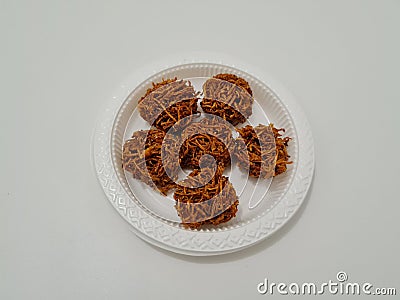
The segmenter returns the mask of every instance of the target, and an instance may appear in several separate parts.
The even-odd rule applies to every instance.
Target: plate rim
[[[99,115],[92,135],[91,150],[91,157],[97,179],[111,204],[130,225],[130,229],[139,237],[147,242],[163,249],[177,253],[195,256],[203,256],[224,254],[238,251],[251,246],[265,239],[273,234],[286,224],[296,213],[302,205],[311,185],[313,178],[315,163],[314,145],[310,126],[304,113],[293,96],[284,87],[265,72],[243,63],[238,64],[238,59],[232,60],[226,57],[222,59],[211,59],[209,54],[205,57],[197,54],[195,59],[184,60],[180,55],[174,59],[170,57],[165,61],[153,62],[137,70],[122,84],[116,90]],[[218,64],[248,73],[267,85],[276,95],[285,106],[294,122],[295,129],[300,136],[299,125],[302,130],[302,135],[306,136],[308,143],[307,147],[308,157],[306,177],[302,177],[303,185],[301,192],[294,191],[298,194],[297,203],[289,211],[284,210],[279,222],[275,222],[276,217],[272,217],[270,229],[257,226],[247,231],[248,227],[254,227],[255,223],[260,223],[268,218],[274,212],[275,208],[255,222],[227,231],[192,231],[173,227],[156,219],[130,200],[130,196],[126,194],[117,177],[111,158],[111,139],[112,125],[120,107],[132,91],[132,83],[138,86],[152,76],[166,69],[189,64],[199,64],[201,63]],[[226,239],[231,235],[233,231],[243,231],[232,239],[238,243],[232,242],[222,250],[218,245],[219,240],[224,234]],[[301,166],[300,143],[305,140],[299,139],[299,158],[298,169],[295,174],[296,178]],[[169,226],[170,234],[164,235],[155,232]],[[174,244],[169,242],[172,236],[181,240],[181,244]],[[111,118],[111,129],[105,125]],[[184,246],[190,240],[191,247]],[[289,186],[289,191],[293,188],[294,182]],[[204,235],[211,235],[210,237],[204,238]],[[286,196],[280,201],[286,201]],[[201,238],[196,242],[196,236]],[[237,62],[235,64],[229,63],[233,61]],[[208,246],[203,247],[206,242]],[[260,235],[260,230],[264,231]]]

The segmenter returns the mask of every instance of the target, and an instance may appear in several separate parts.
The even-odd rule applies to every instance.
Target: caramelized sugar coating
[[[177,80],[177,78],[163,80],[158,83],[153,83],[153,87],[148,89],[146,93],[138,102],[138,109],[141,117],[151,125],[166,132],[173,126],[176,125],[175,129],[183,128],[193,118],[198,116],[198,108],[197,104],[198,100],[198,92],[196,92],[190,82],[186,80]]]
[[[133,174],[133,177],[140,180],[165,195],[168,191],[176,186],[175,182],[177,179],[179,162],[168,158],[171,156],[167,153],[171,153],[178,150],[176,142],[173,138],[165,138],[166,134],[162,131],[157,129],[152,130],[143,130],[134,132],[131,139],[125,142],[123,148],[122,163],[123,169]],[[162,158],[162,152],[164,155],[164,161]],[[170,174],[172,178],[169,177]]]
[[[248,171],[251,177],[257,177],[268,178],[279,175],[287,170],[287,164],[291,164],[287,150],[288,143],[291,138],[287,137],[282,137],[282,133],[286,131],[283,129],[277,129],[271,124],[269,125],[259,125],[254,128],[249,125],[237,130],[240,136],[238,137],[234,154],[239,166],[242,170]]]
[[[220,117],[234,125],[245,122],[248,117],[252,114],[252,107],[254,100],[252,96],[252,91],[247,81],[233,74],[219,74],[209,79],[203,84],[203,93],[204,97],[200,104],[204,112],[216,115]]]
[[[210,168],[197,169],[192,172],[189,177],[179,184],[174,194],[174,199],[177,201],[175,207],[182,221],[183,226],[194,229],[198,229],[205,225],[218,225],[227,222],[236,216],[239,202],[234,188],[226,176],[222,176],[223,166],[219,164],[216,171]]]
[[[181,138],[183,141],[179,155],[182,167],[198,168],[201,157],[206,154],[213,156],[217,163],[222,163],[223,166],[227,166],[230,162],[230,153],[233,152],[234,146],[234,139],[232,135],[232,131],[228,123],[221,119],[213,116],[207,116],[199,121],[191,124],[182,132]]]

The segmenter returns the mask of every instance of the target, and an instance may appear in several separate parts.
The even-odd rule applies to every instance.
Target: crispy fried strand
[[[219,164],[215,173],[210,175],[214,170],[208,168],[198,169],[194,170],[182,184],[178,186],[174,194],[174,199],[177,201],[175,207],[184,227],[188,228],[197,229],[205,225],[218,225],[226,222],[232,219],[236,215],[238,208],[239,201],[234,188],[226,176],[222,176],[223,168],[222,164]],[[193,188],[186,186],[190,184],[197,187],[200,182],[204,186]],[[213,179],[205,183],[210,177]]]
[[[191,121],[192,117],[196,117],[198,113],[197,106],[199,92],[195,92],[193,87],[189,81],[181,80],[177,80],[177,78],[163,80],[164,81],[157,83],[153,83],[153,87],[148,89],[146,93],[138,102],[138,107],[141,117],[153,126],[166,132],[173,126],[177,130],[183,128]]]
[[[213,77],[214,78],[227,81],[243,88],[252,96],[253,94],[251,89],[247,81],[242,78],[237,76],[233,74],[229,74],[226,73],[222,74],[218,74]]]
[[[249,125],[237,130],[240,136],[237,140],[234,155],[238,162],[238,166],[243,170],[248,171],[251,177],[257,177],[268,178],[279,175],[287,170],[287,164],[291,164],[287,150],[288,143],[291,138],[287,137],[282,138],[281,132],[286,131],[283,129],[276,129],[271,123],[269,126],[263,125],[259,125],[254,128]]]
[[[201,157],[206,154],[213,156],[217,163],[221,163],[226,167],[230,162],[230,152],[233,152],[234,145],[234,141],[231,130],[228,123],[221,119],[213,116],[212,117],[208,116],[197,122],[191,124],[182,132],[181,139],[184,141],[181,147],[179,155],[181,161],[181,165],[184,167],[198,168]]]
[[[252,114],[252,105],[254,101],[252,95],[252,91],[247,81],[233,74],[219,74],[209,79],[203,84],[203,91],[204,97],[200,104],[204,112],[216,115],[226,120],[234,125],[245,122],[248,117]]]
[[[175,181],[177,178],[179,162],[170,160],[168,158],[168,152],[177,151],[177,145],[174,139],[170,138],[164,140],[165,134],[163,131],[156,129],[154,130],[143,130],[134,132],[131,139],[125,142],[124,147],[123,145],[122,165],[125,170],[132,173],[133,177],[142,181],[154,189],[159,191],[165,195],[171,189],[175,187]],[[161,154],[163,151],[164,157],[164,166]],[[166,174],[169,174],[173,177],[171,178]]]

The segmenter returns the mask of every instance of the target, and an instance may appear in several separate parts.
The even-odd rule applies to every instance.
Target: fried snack
[[[238,162],[238,167],[249,172],[249,176],[259,178],[257,177],[268,178],[279,175],[287,170],[287,164],[291,164],[287,150],[288,143],[291,138],[287,137],[282,138],[281,132],[285,132],[284,128],[276,129],[271,123],[269,126],[263,125],[259,125],[254,128],[249,125],[237,130],[240,135],[236,142],[234,156]]]
[[[168,191],[176,186],[175,181],[177,180],[178,174],[179,161],[168,159],[168,153],[173,153],[178,150],[175,140],[171,138],[165,138],[166,134],[160,130],[157,129],[153,130],[143,130],[134,132],[131,139],[125,142],[123,147],[122,164],[123,169],[133,174],[133,177],[142,181],[156,190],[165,195],[166,195]],[[164,156],[164,161],[162,158],[162,153]],[[171,179],[168,174],[172,177]]]
[[[138,109],[142,118],[155,127],[166,132],[174,125],[177,124],[174,128],[177,130],[183,127],[191,121],[192,117],[198,116],[197,105],[199,93],[195,91],[189,80],[178,80],[176,78],[163,80],[162,82],[157,83],[153,83],[153,87],[148,89],[146,93],[138,102]]]
[[[254,101],[252,95],[252,91],[247,81],[233,74],[219,74],[209,79],[203,84],[203,91],[204,97],[200,104],[204,112],[216,115],[220,117],[234,125],[245,122],[248,117],[252,114],[252,105]]]
[[[229,181],[227,177],[222,176],[223,166],[219,164],[215,173],[214,169],[206,168],[193,170],[189,177],[179,184],[174,194],[174,199],[177,201],[175,207],[184,227],[188,228],[197,229],[205,225],[211,224],[215,226],[226,222],[232,219],[237,213],[239,201],[233,186]],[[196,186],[194,189],[189,186]]]
[[[212,116],[207,116],[198,122],[192,123],[182,132],[181,138],[183,141],[179,154],[181,162],[181,166],[184,167],[198,168],[201,157],[206,154],[213,156],[218,164],[222,163],[223,166],[227,166],[230,162],[230,152],[233,152],[234,146],[234,140],[232,136],[232,132],[228,123],[220,118]]]
[[[218,74],[212,77],[214,78],[227,81],[243,88],[252,96],[253,94],[251,89],[247,81],[233,74],[229,74],[225,73],[226,74]]]

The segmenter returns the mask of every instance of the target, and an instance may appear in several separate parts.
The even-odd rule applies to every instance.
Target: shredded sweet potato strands
[[[237,76],[233,74],[224,73],[222,74],[218,74],[212,77],[214,78],[226,81],[241,87],[247,91],[252,97],[253,93],[247,81],[242,78]]]
[[[249,172],[249,176],[267,178],[278,175],[286,171],[287,167],[286,165],[291,163],[287,150],[288,143],[291,138],[287,137],[281,138],[284,129],[277,129],[271,124],[268,126],[261,124],[254,128],[249,125],[237,130],[240,136],[237,140],[242,142],[236,144],[235,153],[234,155],[240,168]]]
[[[125,142],[124,147],[123,145],[122,165],[125,170],[132,173],[133,177],[142,181],[156,190],[158,190],[165,195],[168,191],[176,186],[175,182],[178,176],[178,171],[179,161],[168,160],[168,156],[164,157],[164,165],[161,156],[162,151],[166,152],[173,151],[177,151],[177,146],[174,139],[164,139],[165,133],[160,130],[156,129],[154,130],[145,130],[134,132],[131,139]],[[166,169],[170,175],[173,174],[171,179],[167,174]]]
[[[175,207],[184,227],[194,229],[210,225],[214,226],[227,222],[236,216],[239,202],[234,187],[227,177],[222,175],[225,168],[231,161],[230,152],[240,168],[248,172],[251,177],[269,178],[287,171],[287,165],[292,163],[287,151],[288,142],[291,138],[281,136],[286,130],[274,128],[273,124],[254,127],[249,125],[237,130],[239,136],[235,141],[233,137],[230,123],[234,126],[245,121],[252,113],[253,98],[251,89],[247,81],[233,74],[218,74],[204,83],[203,88],[204,97],[200,105],[205,113],[215,115],[206,117],[194,123],[193,118],[198,117],[197,105],[199,92],[196,92],[189,81],[173,79],[167,79],[153,85],[138,102],[140,116],[156,129],[136,131],[123,147],[122,166],[135,177],[165,195],[174,188]],[[177,183],[179,166],[194,169],[186,179]],[[165,133],[171,129],[170,134]]]
[[[181,138],[184,141],[181,147],[179,155],[181,161],[181,165],[184,167],[199,168],[199,161],[202,156],[206,154],[213,156],[217,163],[222,163],[225,167],[231,162],[230,154],[233,150],[234,145],[234,141],[230,127],[223,120],[216,117],[206,117],[200,121],[189,125],[182,133]]]
[[[200,104],[204,112],[216,115],[228,121],[233,125],[245,122],[248,117],[252,114],[252,105],[254,101],[251,88],[245,80],[232,74],[219,74],[209,79],[203,84],[203,91],[204,97]]]
[[[223,165],[219,164],[213,177],[214,170],[208,168],[196,169],[192,172],[182,185],[178,184],[177,188],[174,194],[174,199],[177,201],[175,206],[184,226],[188,228],[197,229],[205,225],[211,224],[215,226],[226,222],[235,217],[237,211],[237,207],[239,203],[234,187],[229,181],[227,177],[222,176],[223,169]],[[205,185],[195,188],[191,188],[186,185],[198,186],[199,183]],[[211,177],[210,181],[207,180]]]
[[[148,89],[146,93],[138,102],[138,109],[142,118],[155,127],[166,132],[173,126],[175,125],[175,129],[183,128],[191,121],[192,117],[197,117],[198,112],[197,107],[198,97],[199,93],[195,91],[193,87],[189,81],[175,79],[166,79],[159,83],[153,83],[153,87]]]

